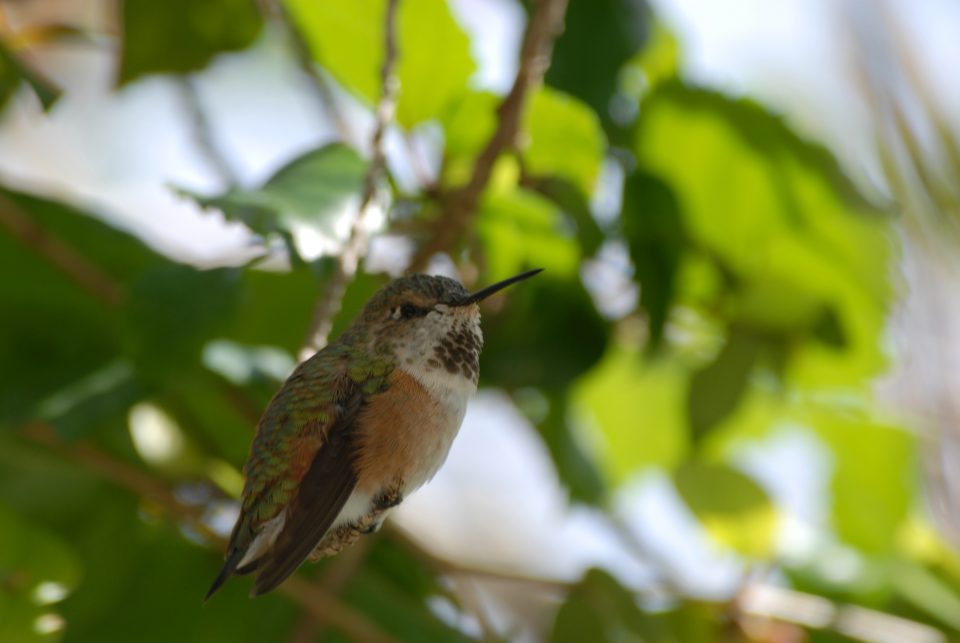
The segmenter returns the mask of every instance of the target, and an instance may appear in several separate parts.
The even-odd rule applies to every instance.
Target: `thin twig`
[[[123,288],[108,274],[73,247],[41,227],[11,199],[0,193],[0,226],[6,229],[18,240],[109,308],[116,308],[123,304],[124,297]]]
[[[324,347],[332,326],[333,319],[340,309],[344,292],[356,273],[359,262],[366,249],[365,219],[377,196],[378,188],[386,169],[383,141],[388,127],[394,116],[399,84],[394,72],[397,56],[396,33],[396,13],[399,0],[388,0],[385,17],[385,56],[381,71],[382,94],[376,108],[374,128],[371,141],[371,160],[364,179],[361,201],[348,238],[336,261],[325,290],[316,304],[304,351],[308,355]]]
[[[470,179],[466,185],[449,195],[427,241],[418,249],[411,262],[411,271],[423,270],[433,255],[450,248],[467,228],[492,173],[495,162],[502,153],[515,146],[528,94],[541,84],[550,62],[554,40],[562,30],[568,0],[537,0],[525,35],[517,74],[513,86],[498,108],[499,121],[497,128],[485,147],[476,158]]]
[[[226,187],[236,186],[239,182],[238,175],[216,141],[212,125],[207,115],[198,92],[195,81],[187,77],[182,77],[177,84],[191,126],[193,138],[198,150]]]

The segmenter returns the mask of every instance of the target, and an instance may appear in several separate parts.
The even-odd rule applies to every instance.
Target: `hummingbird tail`
[[[233,574],[237,572],[237,566],[243,558],[245,551],[236,547],[232,547],[219,573],[207,593],[204,599],[205,604]]]

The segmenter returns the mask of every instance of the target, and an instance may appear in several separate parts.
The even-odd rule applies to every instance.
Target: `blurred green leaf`
[[[145,397],[149,389],[141,382],[132,366],[126,361],[117,361],[58,391],[53,395],[43,400],[38,410],[39,416],[53,426],[62,437],[72,439],[84,436],[96,428],[117,421],[125,416],[131,406]]]
[[[166,261],[129,234],[110,226],[82,211],[58,202],[0,188],[0,207],[9,210],[8,216],[21,221],[30,229],[25,235],[12,235],[7,227],[0,227],[0,271],[10,277],[0,280],[0,379],[0,423],[18,423],[37,410],[37,404],[116,362],[121,356],[123,335],[119,318],[102,299],[80,285],[76,273],[83,269],[89,279],[93,274],[99,286],[122,297],[124,288],[148,267],[166,265]]]
[[[77,585],[80,575],[80,565],[75,555],[65,543],[49,532],[28,522],[7,506],[0,504],[0,564],[0,640],[28,643],[36,641],[56,641],[62,639],[64,622],[54,604],[64,599]]]
[[[555,278],[577,275],[579,267],[579,250],[577,245],[562,227],[562,220],[558,208],[546,198],[532,191],[518,188],[511,190],[496,190],[488,192],[481,203],[476,219],[476,230],[483,244],[486,272],[491,283],[514,275],[531,267],[542,267]]]
[[[845,413],[830,413],[821,408],[808,410],[807,421],[833,452],[834,468],[831,485],[833,525],[839,537],[845,542],[868,554],[886,555],[895,546],[898,530],[906,521],[917,490],[916,474],[917,456],[914,437],[902,429],[877,423],[850,409]]]
[[[49,111],[60,95],[61,91],[48,80],[32,70],[19,60],[15,53],[8,48],[4,41],[0,39],[0,113],[24,83],[28,85],[40,101],[45,111]]]
[[[227,336],[239,343],[251,346],[277,346],[295,356],[304,343],[313,312],[310,304],[316,301],[322,291],[323,279],[318,279],[315,272],[305,265],[287,272],[270,271],[250,268],[243,270],[241,287],[234,322]]]
[[[885,362],[879,341],[890,294],[887,265],[891,245],[886,221],[862,199],[839,168],[835,159],[823,148],[798,138],[782,121],[751,102],[732,100],[713,92],[688,88],[676,82],[662,82],[643,100],[634,146],[640,167],[662,179],[676,194],[692,248],[709,257],[734,285],[715,306],[727,320],[770,333],[809,333],[826,310],[835,311],[836,325],[848,340],[842,351],[821,342],[809,342],[793,355],[787,373],[796,384],[820,387],[861,385],[865,378],[876,374]]]
[[[653,466],[670,468],[680,462],[688,450],[689,438],[684,428],[683,403],[687,377],[685,370],[668,361],[645,362],[636,352],[614,346],[594,369],[581,378],[574,389],[573,400],[576,416],[587,429],[599,433],[599,440],[589,440],[601,445],[600,458],[605,472],[613,483],[620,484],[634,476],[639,468]]]
[[[240,280],[239,270],[233,269],[219,269],[203,271],[180,265],[170,265],[148,271],[132,286],[125,318],[128,350],[139,372],[149,380],[158,380],[199,367],[201,350],[206,341],[227,329],[236,309]]]
[[[590,210],[590,205],[585,195],[569,180],[554,177],[538,182],[535,189],[549,199],[559,207],[576,229],[576,237],[579,243],[582,255],[589,257],[595,255],[604,241],[604,234]]]
[[[501,99],[495,93],[484,91],[471,91],[464,94],[441,115],[445,136],[444,152],[447,157],[468,157],[471,161],[487,142],[495,130],[498,122],[496,111]]]
[[[623,65],[640,49],[647,37],[649,11],[644,0],[571,0],[567,10],[564,32],[556,42],[551,63],[545,81],[551,86],[578,97],[590,106],[604,122],[609,122],[611,102],[617,88],[617,79]]]
[[[496,315],[484,314],[485,347],[481,357],[481,385],[491,384],[509,389],[535,387],[551,391],[563,391],[601,359],[607,343],[608,325],[594,309],[591,299],[578,278],[563,279],[546,271],[541,275],[510,290],[503,309]]]
[[[746,556],[757,558],[766,558],[772,555],[778,522],[778,512],[764,489],[748,476],[726,465],[690,461],[677,468],[674,473],[674,482],[680,495],[710,535],[718,542]]]
[[[673,303],[677,277],[686,242],[683,221],[675,196],[668,186],[654,176],[641,172],[636,172],[625,178],[622,205],[621,224],[635,270],[635,276],[640,285],[640,306],[647,314],[649,321],[649,348],[655,351],[661,344],[670,308]]]
[[[570,593],[558,612],[550,638],[551,643],[578,643],[589,640],[599,643],[625,643],[629,641],[641,642],[648,640],[645,635],[647,616],[639,609],[635,597],[606,572],[599,569],[590,569]]]
[[[571,413],[566,393],[553,392],[547,399],[548,406],[546,416],[537,423],[537,428],[551,454],[560,480],[569,491],[572,500],[588,504],[601,505],[607,497],[605,485],[597,464],[584,447],[583,443],[571,422]]]
[[[571,591],[557,613],[549,640],[552,643],[578,643],[584,641],[603,643],[711,643],[720,639],[721,635],[717,616],[711,609],[693,604],[681,604],[669,610],[644,611],[638,606],[637,598],[606,572],[599,569],[589,569],[583,578]]]
[[[467,90],[468,81],[475,70],[468,37],[453,18],[444,0],[410,0],[399,4],[398,11],[397,39],[398,43],[397,75],[401,87],[397,107],[397,120],[408,128],[422,121],[436,118]],[[306,38],[317,61],[348,89],[373,104],[381,95],[380,70],[385,58],[384,37],[385,0],[357,0],[347,3],[286,0],[286,4]]]
[[[936,575],[916,562],[900,558],[894,565],[894,585],[898,593],[913,606],[956,631],[960,631],[960,593]]]
[[[525,171],[534,176],[559,176],[570,180],[586,195],[592,194],[605,149],[606,142],[598,117],[589,107],[572,97],[546,87],[542,87],[529,99],[524,117],[524,128],[529,137],[529,144],[523,148],[522,155]]]
[[[203,69],[218,53],[243,49],[252,44],[260,31],[262,19],[254,0],[168,0],[162,3],[151,0],[122,0],[123,36],[119,71],[117,83],[123,85],[145,75],[157,73],[170,73],[185,74]]]
[[[401,548],[382,539],[378,539],[368,560],[352,578],[341,595],[400,641],[461,642],[471,640],[444,622],[429,608],[427,599],[440,597],[447,594],[416,560]]]
[[[748,388],[751,375],[763,348],[761,340],[747,333],[732,330],[726,342],[713,361],[693,373],[690,380],[686,406],[692,440],[698,441],[731,414],[737,407]]]
[[[288,237],[298,225],[308,226],[329,239],[337,239],[336,224],[347,211],[352,199],[358,199],[368,163],[348,146],[338,143],[331,143],[305,153],[289,162],[272,175],[259,189],[233,188],[218,196],[206,197],[181,189],[180,193],[197,201],[202,207],[219,209],[227,219],[242,222],[257,234],[266,237],[276,233]]]

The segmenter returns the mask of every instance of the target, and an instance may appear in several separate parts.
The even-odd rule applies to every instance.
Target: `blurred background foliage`
[[[888,320],[896,300],[900,210],[863,195],[828,149],[798,134],[783,118],[755,102],[699,86],[681,76],[681,48],[641,0],[536,0],[521,5],[528,35],[550,27],[550,11],[567,12],[542,85],[536,71],[513,84],[518,103],[472,81],[479,68],[472,37],[444,0],[399,0],[396,26],[398,95],[386,175],[377,187],[369,236],[390,240],[400,267],[452,271],[473,288],[537,266],[546,272],[485,307],[481,387],[501,389],[542,439],[570,505],[593,507],[651,573],[643,584],[600,562],[577,578],[475,568],[439,555],[396,526],[339,558],[308,568],[279,592],[250,603],[240,580],[202,607],[199,600],[214,574],[241,480],[240,471],[257,417],[316,329],[315,302],[345,286],[339,312],[329,320],[334,337],[389,275],[367,262],[355,276],[338,262],[372,171],[370,143],[349,130],[359,119],[365,132],[381,95],[386,1],[127,0],[98,4],[99,32],[30,10],[41,2],[0,2],[0,109],[56,112],[68,97],[36,64],[36,52],[65,41],[110,49],[117,94],[159,75],[189,99],[199,148],[221,180],[217,190],[172,183],[164,188],[246,231],[248,254],[199,264],[160,248],[76,196],[3,177],[0,197],[0,641],[449,641],[480,638],[566,641],[960,641],[960,560],[931,520],[921,485],[923,439],[876,394],[874,383],[889,367]],[[240,180],[196,97],[196,77],[220,56],[265,45],[298,67],[341,134],[286,158],[257,181]],[[622,491],[655,472],[662,473],[708,546],[738,563],[742,579],[724,593],[709,592],[650,549]],[[814,445],[823,466],[805,475],[755,464],[744,454],[785,434]],[[784,501],[783,488],[821,484],[826,515],[798,526]],[[486,162],[488,176],[456,227],[452,207]],[[518,604],[489,597],[519,591],[534,597]],[[447,240],[433,257],[415,253],[437,239]],[[503,147],[484,161],[491,139],[507,133]],[[322,254],[306,248],[306,237],[328,241]],[[538,613],[531,626],[510,610]]]

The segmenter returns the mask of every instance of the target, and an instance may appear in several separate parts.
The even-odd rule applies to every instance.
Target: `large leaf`
[[[827,151],[797,137],[782,121],[749,102],[732,100],[717,94],[665,81],[643,101],[634,147],[641,167],[663,179],[677,197],[691,245],[714,262],[733,286],[728,288],[719,311],[727,319],[767,333],[809,333],[827,309],[835,311],[836,326],[849,341],[841,350],[824,343],[808,343],[791,364],[788,372],[799,383],[814,383],[818,386],[857,385],[884,365],[879,340],[890,290],[886,274],[890,245],[885,221],[859,197]]]
[[[528,102],[524,120],[524,127],[529,137],[529,143],[523,150],[522,155],[526,170],[533,175],[559,176],[570,180],[586,195],[592,194],[605,149],[605,139],[598,117],[588,106],[574,98],[546,87],[541,87]]]
[[[550,67],[547,72],[546,81],[549,85],[578,97],[585,102],[606,122],[610,121],[611,102],[617,89],[618,77],[622,67],[640,48],[646,39],[648,12],[645,0],[571,0],[567,10],[564,33],[556,41]]]
[[[578,278],[566,280],[546,272],[508,291],[504,308],[498,315],[487,315],[484,320],[485,347],[481,357],[481,383],[509,388],[535,387],[553,391],[562,391],[601,359],[607,342],[607,324],[596,311],[589,296]]]
[[[298,226],[306,226],[329,239],[337,239],[337,225],[346,216],[354,216],[367,164],[355,151],[345,145],[334,143],[306,152],[289,162],[277,171],[260,187],[255,189],[233,188],[218,196],[205,197],[183,189],[179,192],[196,200],[202,207],[220,209],[226,218],[242,222],[259,235],[266,236],[278,234],[289,240]]]
[[[488,192],[481,203],[477,218],[476,228],[483,245],[488,278],[492,282],[512,276],[529,267],[543,267],[553,279],[576,275],[579,265],[579,247],[565,228],[558,207],[539,194],[525,189],[501,189]]]
[[[676,198],[668,186],[655,177],[641,172],[635,172],[625,179],[623,193],[621,223],[635,271],[635,276],[640,285],[640,306],[647,313],[650,338],[649,345],[652,350],[658,348],[662,341],[669,311],[674,301],[674,293],[681,260],[687,244],[682,217]]]
[[[687,397],[687,413],[692,439],[699,440],[709,431],[728,417],[737,407],[748,388],[753,370],[760,356],[763,345],[760,339],[743,332],[731,331],[729,338],[717,355],[714,360],[692,374]]]
[[[717,541],[747,556],[763,558],[772,555],[778,520],[778,513],[764,489],[743,473],[722,464],[710,464],[693,461],[680,466],[674,473],[674,481],[677,489],[691,511],[695,514],[709,534]]]
[[[606,572],[598,569],[590,569],[571,591],[557,613],[549,640],[553,643],[577,643],[581,641],[595,641],[599,643],[711,643],[721,636],[716,614],[709,609],[692,603],[675,605],[668,609],[649,613],[640,609],[637,597]]]
[[[644,361],[634,352],[618,346],[609,351],[602,361],[579,381],[574,391],[574,406],[578,419],[598,438],[590,442],[599,444],[600,463],[609,479],[617,484],[627,481],[641,468],[652,466],[671,467],[679,463],[688,450],[689,438],[684,428],[684,393],[686,385],[686,371],[670,361]]]
[[[436,118],[467,90],[467,83],[475,68],[467,36],[453,19],[444,0],[410,0],[398,4],[398,58],[397,75],[401,85],[396,117],[401,124],[409,127],[425,120]],[[381,95],[380,70],[385,58],[384,35],[385,0],[335,0],[327,2],[314,2],[310,0],[287,0],[286,3],[307,40],[317,61],[348,89],[371,103]]]
[[[0,271],[9,277],[0,280],[0,378],[0,423],[23,421],[40,401],[73,386],[72,400],[78,401],[76,383],[116,364],[122,353],[120,318],[111,309],[121,304],[125,287],[149,266],[165,266],[167,262],[130,235],[108,225],[79,210],[56,202],[0,189],[0,207],[10,210],[9,216],[22,221],[29,235],[12,235],[5,226],[0,229]]]
[[[199,366],[201,350],[206,341],[227,329],[235,311],[240,283],[239,271],[232,269],[221,269],[202,271],[184,266],[172,265],[148,271],[132,286],[126,313],[127,337],[127,349],[140,372],[152,379],[164,378]]]
[[[123,38],[118,84],[126,84],[144,75],[156,73],[188,73],[203,69],[217,53],[242,49],[251,45],[260,30],[262,21],[255,0],[168,0],[164,2],[149,0],[124,0],[122,4]]]
[[[817,409],[810,411],[807,420],[834,453],[834,466],[831,485],[833,526],[842,540],[869,554],[887,554],[895,546],[898,530],[907,520],[917,490],[915,437],[903,430],[878,423],[858,413],[830,414]]]

